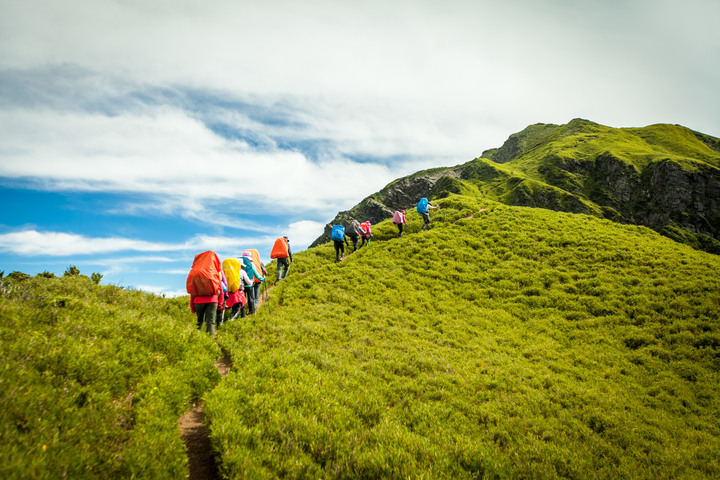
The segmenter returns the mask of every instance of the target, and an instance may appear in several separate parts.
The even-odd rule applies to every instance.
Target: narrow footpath
[[[200,403],[190,410],[178,420],[181,436],[187,450],[189,465],[189,479],[194,480],[213,480],[220,479],[219,471],[214,458],[209,437],[209,431],[205,421],[204,405]],[[222,357],[214,364],[223,378],[231,369],[231,362],[228,352],[224,351]]]
[[[207,425],[205,421],[204,405],[200,403],[183,415],[178,421],[181,437],[187,450],[189,466],[189,480],[221,480],[219,470],[214,458]],[[229,353],[223,349],[223,356],[214,363],[222,378],[226,376],[231,369],[232,365]],[[268,294],[264,292],[259,297],[258,308],[264,304]],[[269,287],[266,292],[272,291],[273,287]]]

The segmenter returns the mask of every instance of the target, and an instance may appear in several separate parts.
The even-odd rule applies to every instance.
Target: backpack
[[[392,222],[396,224],[400,224],[404,223],[404,215],[399,211],[395,211],[393,215]]]
[[[361,224],[360,225],[360,232],[361,236],[366,237],[372,236],[371,235],[370,221],[367,221]]]
[[[421,198],[417,206],[417,213],[422,214],[427,214],[428,210],[428,206],[429,200],[428,202],[427,198],[423,197],[424,198]]]
[[[261,264],[259,253],[257,249],[247,249],[243,251],[243,255],[248,252],[250,252],[252,259],[252,263],[259,277],[262,275],[262,262]],[[256,277],[255,279],[255,283],[261,283],[260,279]]]
[[[356,220],[352,220],[348,228],[347,232],[349,236],[355,236],[359,235],[359,233],[360,223]]]
[[[289,251],[288,244],[287,240],[283,237],[276,239],[270,255],[271,259],[285,258],[289,258]]]
[[[222,268],[225,274],[228,286],[228,292],[232,293],[240,289],[240,279],[239,270],[243,267],[240,261],[236,259],[232,258],[227,258],[222,263]]]
[[[331,239],[334,241],[343,241],[344,239],[345,234],[345,230],[344,226],[340,225],[334,225],[332,228],[331,235]]]
[[[187,278],[186,285],[187,293],[194,296],[207,296],[217,294],[221,287],[221,264],[219,259],[215,252],[211,251],[208,251],[197,254],[194,258],[193,265]]]

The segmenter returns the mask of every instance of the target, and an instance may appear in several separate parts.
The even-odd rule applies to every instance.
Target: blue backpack
[[[428,202],[427,198],[422,197],[424,198],[421,198],[417,206],[417,212],[420,214],[427,214],[428,208]]]
[[[345,230],[344,226],[340,225],[334,225],[332,228],[331,235],[331,239],[335,241],[343,241],[344,239]]]

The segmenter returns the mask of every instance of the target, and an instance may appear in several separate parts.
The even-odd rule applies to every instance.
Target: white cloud
[[[171,249],[170,245],[120,238],[89,238],[81,235],[58,232],[39,232],[35,230],[22,231],[0,234],[0,249],[21,255],[33,256],[38,255],[63,256],[82,254],[94,254],[128,250],[137,251],[156,252]]]
[[[294,251],[303,250],[322,234],[324,227],[324,223],[306,220],[301,220],[303,221],[294,222],[289,225],[287,232],[282,234],[289,237],[291,248]]]
[[[94,255],[126,251],[143,252],[199,252],[207,250],[219,251],[244,248],[249,245],[266,244],[272,241],[270,237],[216,237],[204,235],[198,235],[182,243],[165,243],[136,240],[119,237],[100,238],[61,232],[42,232],[32,229],[0,234],[0,249],[14,254],[28,256],[61,256]],[[93,263],[100,265],[112,265],[136,263],[172,262],[176,260],[165,257],[132,257],[114,260],[99,260]]]

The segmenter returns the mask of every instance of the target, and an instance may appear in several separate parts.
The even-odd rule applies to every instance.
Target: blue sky
[[[654,1],[525,0],[519,1],[324,1],[76,0],[72,2],[0,0],[0,270],[61,274],[72,264],[85,274],[102,273],[102,282],[171,295],[184,294],[185,279],[195,253],[213,248],[222,258],[239,255],[244,248],[257,248],[266,260],[275,237],[288,235],[295,250],[306,249],[338,211],[346,210],[395,179],[425,168],[461,164],[500,144],[511,134],[535,122],[563,124],[577,116],[617,128],[670,122],[720,137],[720,38],[715,23],[720,16],[720,3],[714,0]]]

